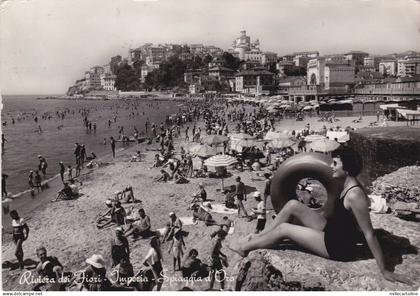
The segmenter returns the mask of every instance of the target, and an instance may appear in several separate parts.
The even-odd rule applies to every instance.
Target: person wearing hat
[[[255,200],[258,202],[256,210],[253,210],[254,213],[257,214],[257,224],[256,228],[255,233],[259,233],[260,232],[265,228],[266,220],[266,208],[264,200],[261,197],[261,196],[260,192],[257,191],[253,193]]]
[[[112,261],[113,259],[112,267],[114,267],[119,264],[122,259],[124,258],[129,260],[130,251],[129,246],[128,240],[127,239],[124,235],[124,231],[122,227],[116,227],[114,236],[111,240],[111,251]]]
[[[82,284],[84,290],[91,291],[109,291],[113,290],[112,285],[110,281],[106,276],[105,260],[102,255],[94,254],[89,258],[84,261],[90,265],[82,272],[83,278]]]

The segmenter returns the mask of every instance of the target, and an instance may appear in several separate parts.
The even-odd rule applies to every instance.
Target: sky
[[[145,43],[201,43],[228,49],[241,30],[245,29],[252,40],[259,39],[261,50],[275,52],[282,55],[298,51],[317,50],[322,54],[343,53],[352,50],[361,50],[374,54],[385,54],[413,50],[420,51],[420,0],[0,0],[0,90],[2,94],[62,94],[91,67],[108,63],[111,57],[117,55],[127,56],[129,48],[135,48]]]

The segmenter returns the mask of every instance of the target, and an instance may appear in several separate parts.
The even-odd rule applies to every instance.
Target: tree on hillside
[[[115,85],[116,89],[124,91],[132,91],[139,90],[140,88],[140,81],[135,69],[134,69],[129,65],[125,63],[120,65],[119,65],[116,70],[116,76]]]
[[[207,66],[208,64],[209,63],[213,60],[213,57],[210,55],[208,54],[204,57],[203,61]]]
[[[172,88],[176,86],[184,86],[184,74],[186,69],[186,65],[183,61],[178,58],[174,56],[170,58],[166,61],[161,63],[159,69],[156,69],[149,73],[145,81],[145,85],[147,89],[157,89]]]
[[[235,71],[238,70],[241,64],[241,63],[240,59],[235,57],[231,54],[227,52],[224,52],[222,56],[223,61],[224,59],[224,64],[223,66],[230,69],[235,70]]]
[[[294,66],[294,67],[289,68],[285,68],[284,73],[287,76],[305,76],[307,72],[305,67]]]

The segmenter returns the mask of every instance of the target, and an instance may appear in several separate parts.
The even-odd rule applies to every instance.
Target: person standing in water
[[[6,189],[6,180],[8,177],[8,175],[6,174],[2,174],[2,178],[1,179],[2,183],[1,187],[2,185],[2,197],[6,197],[8,194],[7,190]]]
[[[110,137],[111,145],[111,146],[113,158],[115,158],[115,144],[116,142],[112,136]]]
[[[5,142],[8,142],[3,133],[2,135],[2,153],[3,155],[4,151]]]
[[[63,183],[64,183],[64,179],[65,167],[62,161],[59,162],[60,170],[60,176]]]
[[[24,257],[23,246],[23,242],[28,239],[29,232],[29,228],[23,218],[20,218],[18,213],[15,209],[10,212],[11,219],[12,217],[13,236],[13,240],[16,246],[15,255],[18,261],[21,271],[24,267],[24,263],[23,259]]]

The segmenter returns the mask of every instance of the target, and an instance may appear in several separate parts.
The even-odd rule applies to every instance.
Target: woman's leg
[[[251,250],[262,249],[276,247],[283,239],[290,239],[300,246],[322,257],[329,258],[329,257],[324,240],[324,232],[307,227],[286,223],[282,223],[275,228],[272,232],[257,237],[247,242],[241,244],[237,242],[230,244],[229,248],[245,258]]]
[[[268,233],[274,229],[278,226],[283,223],[289,222],[293,218],[297,219],[302,225],[316,230],[323,230],[326,223],[326,219],[321,215],[303,204],[296,200],[289,200],[283,208],[278,214],[273,222],[266,227],[258,236],[262,236]]]
[[[16,243],[16,248],[15,255],[18,261],[20,269],[23,269],[24,265],[23,259],[24,255],[23,248],[23,241],[22,239],[18,239]]]

